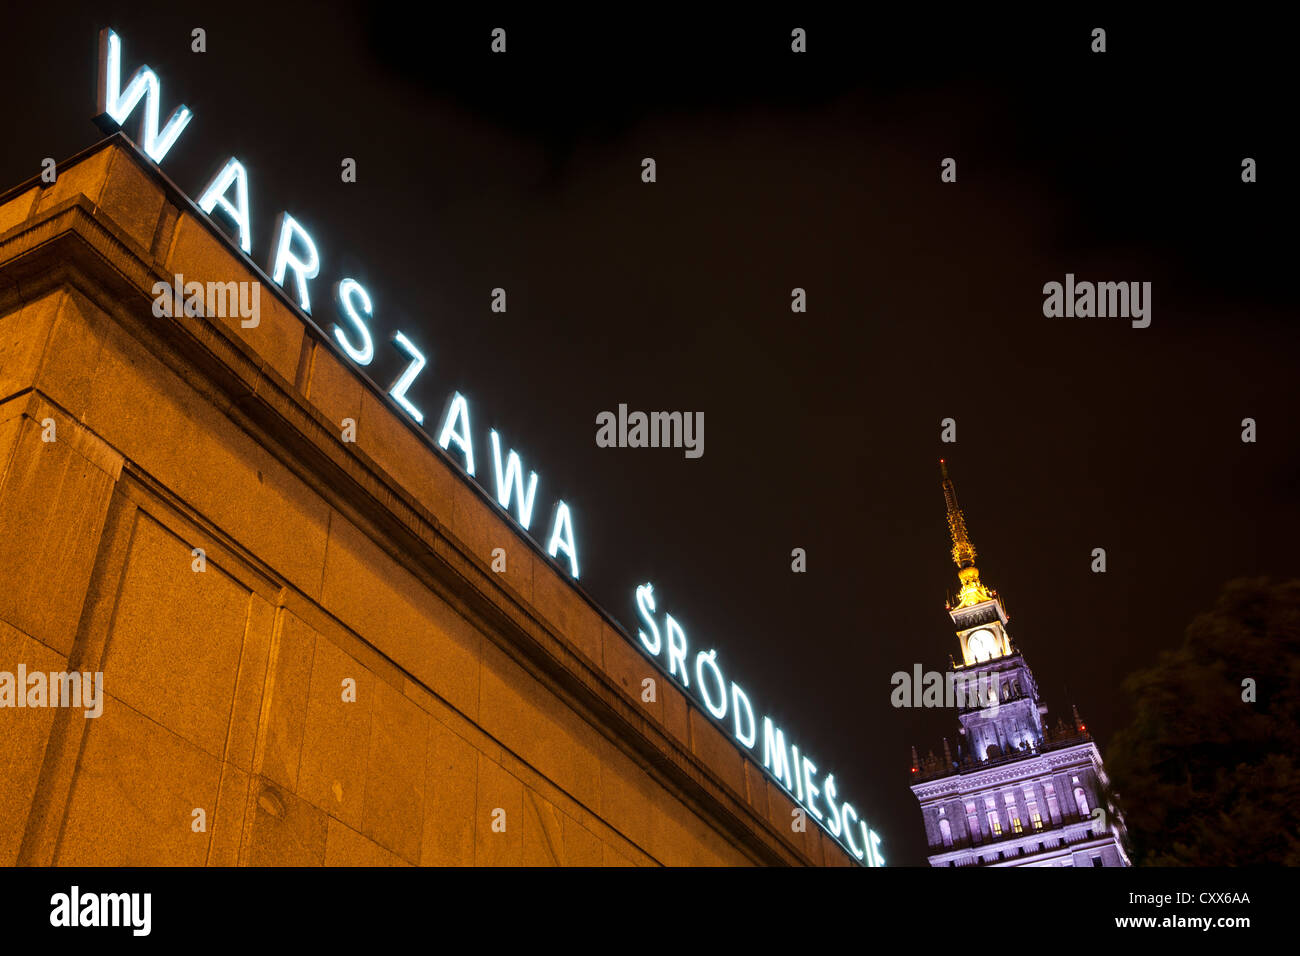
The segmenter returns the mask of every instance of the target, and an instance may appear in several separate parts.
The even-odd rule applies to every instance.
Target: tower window
[[[1042,821],[1036,794],[1032,788],[1026,787],[1023,792],[1027,811],[1031,821],[1031,825],[1034,830],[1042,830]]]
[[[1004,796],[1008,817],[1012,830],[1017,834],[1023,832],[1023,828],[1018,810],[1016,806],[1015,794],[1011,792],[1005,792]]]
[[[951,825],[947,819],[939,819],[939,826],[940,836],[945,847],[951,847],[953,843]]]
[[[1082,787],[1076,787],[1074,790],[1074,795],[1080,816],[1085,817],[1089,816],[1089,808],[1085,793]]]
[[[1102,861],[1101,856],[1097,855],[1092,857],[1092,867],[1102,867]]]
[[[986,812],[990,831],[994,837],[1000,837],[1002,834],[1002,827],[996,810],[990,810]]]

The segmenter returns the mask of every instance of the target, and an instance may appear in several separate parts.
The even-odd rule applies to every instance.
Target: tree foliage
[[[1300,579],[1283,582],[1255,579],[1229,582],[1212,610],[1193,619],[1178,650],[1162,652],[1156,665],[1127,677],[1123,689],[1135,698],[1135,720],[1116,735],[1105,763],[1124,810],[1135,864],[1177,866],[1300,865],[1300,719]],[[1255,681],[1255,702],[1243,701],[1245,679]]]

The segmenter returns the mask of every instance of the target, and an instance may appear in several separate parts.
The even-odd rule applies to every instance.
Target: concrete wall
[[[677,689],[660,678],[656,704],[640,702],[641,680],[660,675],[623,633],[363,378],[270,282],[262,281],[260,326],[243,330],[236,319],[152,317],[152,285],[177,273],[202,281],[265,279],[120,135],[60,166],[57,184],[30,183],[0,198],[0,669],[103,671],[106,701],[98,719],[65,708],[0,708],[0,865],[846,864],[849,857],[816,827],[791,831],[792,802]],[[507,549],[507,574],[489,570],[495,547]],[[340,421],[357,421],[357,443],[340,441]],[[192,570],[194,548],[206,553],[206,571]],[[356,681],[356,702],[342,700],[346,678]],[[194,809],[205,811],[206,830],[192,827]],[[505,810],[505,832],[492,829],[496,810]]]

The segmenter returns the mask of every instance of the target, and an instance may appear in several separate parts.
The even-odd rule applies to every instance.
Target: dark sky
[[[267,268],[274,216],[287,209],[314,234],[325,263],[313,290],[318,323],[333,321],[327,281],[354,275],[375,297],[376,381],[387,387],[404,362],[384,341],[400,328],[431,357],[412,394],[432,423],[453,389],[469,396],[480,460],[490,424],[540,473],[540,514],[560,495],[574,505],[584,587],[621,622],[635,629],[634,586],[650,579],[664,608],[818,761],[881,834],[891,864],[924,862],[920,815],[907,787],[909,747],[934,748],[957,724],[951,712],[892,709],[890,675],[918,664],[940,670],[957,647],[943,603],[955,585],[936,460],[949,459],[986,582],[1000,590],[1054,720],[1076,703],[1103,747],[1130,715],[1119,682],[1180,640],[1184,627],[1236,575],[1295,575],[1300,531],[1293,160],[1283,137],[1294,121],[1294,76],[1283,71],[1284,31],[1251,13],[1252,33],[1222,18],[1183,25],[1126,20],[947,18],[855,21],[806,9],[726,20],[640,7],[589,17],[452,16],[407,5],[314,5],[307,15],[259,6],[109,3],[9,10],[0,49],[6,128],[0,189],[37,174],[42,157],[65,158],[100,138],[93,124],[97,30],[110,25],[123,37],[126,68],[146,62],[162,76],[165,115],[182,99],[196,114],[162,169],[193,198],[231,154],[252,177],[253,259]],[[1070,272],[1082,279],[1152,282],[1152,326],[1134,330],[1124,319],[1044,319],[1042,286]],[[618,407],[705,412],[705,454],[595,447],[594,416]],[[505,57],[487,52],[492,27],[509,31]],[[1108,53],[1089,53],[1091,27],[1108,28]],[[792,27],[808,29],[809,53],[789,53]],[[358,184],[340,183],[342,157],[358,159]],[[958,183],[940,183],[940,159],[957,158]],[[509,312],[489,312],[489,291],[507,288]],[[940,444],[940,419],[957,419],[958,443]],[[1259,161],[1259,183],[1240,182],[1242,157]],[[790,289],[807,289],[808,313],[791,314]],[[190,53],[192,27],[207,29],[208,53]],[[808,573],[790,572],[791,548],[807,549]],[[1258,420],[1259,443],[1242,444],[1240,421]],[[1107,549],[1108,573],[1090,572],[1092,548]],[[658,161],[658,183],[640,182],[644,156]]]

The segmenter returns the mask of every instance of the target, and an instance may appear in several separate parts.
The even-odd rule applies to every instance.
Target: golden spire
[[[948,522],[953,543],[952,557],[958,568],[958,575],[961,582],[958,607],[966,607],[992,599],[995,593],[980,583],[978,570],[975,565],[976,550],[969,537],[963,514],[958,505],[953,483],[949,476],[945,461],[941,459],[942,486],[946,502]]]

